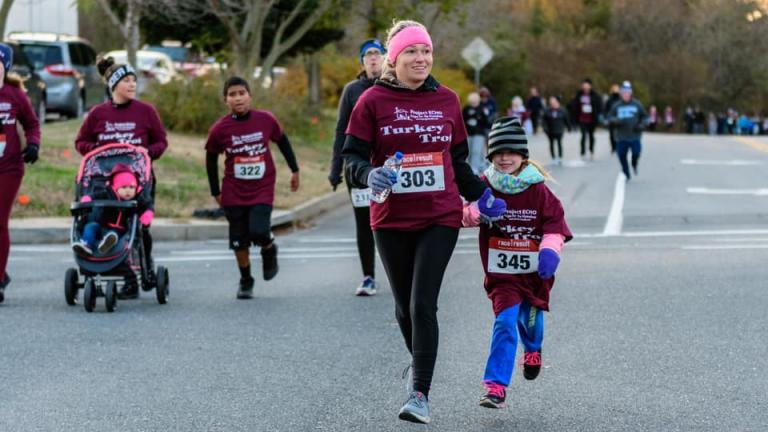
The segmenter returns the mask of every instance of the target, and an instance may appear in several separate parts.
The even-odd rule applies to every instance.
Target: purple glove
[[[542,279],[548,279],[554,276],[560,261],[560,258],[558,254],[555,250],[548,248],[544,248],[539,251],[538,273]]]
[[[485,222],[498,220],[503,216],[506,211],[506,202],[503,200],[493,196],[490,188],[486,188],[482,196],[478,200],[476,204],[481,216],[481,220]]]

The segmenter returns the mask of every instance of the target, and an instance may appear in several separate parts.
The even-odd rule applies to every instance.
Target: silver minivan
[[[79,118],[91,107],[105,100],[106,96],[105,86],[99,74],[95,62],[97,55],[87,40],[74,36],[45,33],[11,33],[7,38],[19,44],[36,71],[46,83],[47,111],[71,117]]]

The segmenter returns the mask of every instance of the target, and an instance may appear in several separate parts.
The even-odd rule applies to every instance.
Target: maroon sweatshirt
[[[27,145],[33,144],[39,146],[41,137],[39,122],[28,98],[23,90],[6,82],[0,90],[0,120],[2,127],[0,134],[0,173],[18,172],[22,176],[24,172],[24,166],[21,142],[17,127],[17,121],[21,124],[25,133]]]
[[[91,109],[80,129],[75,144],[77,151],[83,155],[103,145],[114,143],[124,143],[146,148],[152,160],[158,159],[168,146],[165,129],[155,109],[152,105],[137,100],[133,100],[125,104],[118,105],[108,101],[98,105]]]
[[[542,279],[537,272],[537,265],[539,246],[544,234],[562,234],[566,242],[571,240],[573,236],[565,220],[562,204],[550,189],[543,183],[537,183],[518,194],[505,194],[494,190],[494,196],[505,200],[507,209],[502,219],[494,223],[492,227],[481,223],[479,238],[479,246],[481,259],[485,273],[484,287],[493,304],[494,313],[498,315],[501,311],[524,300],[534,306],[543,310],[549,310],[549,295],[556,278]]]
[[[223,116],[210,128],[205,148],[207,152],[216,154],[225,153],[225,167],[221,195],[221,205],[225,207],[236,206],[249,206],[257,204],[273,205],[276,179],[276,171],[269,142],[278,142],[283,135],[283,130],[275,117],[269,111],[251,110],[247,119],[237,120],[230,114]]]
[[[450,148],[468,139],[458,95],[446,87],[440,85],[437,90],[418,93],[394,90],[380,85],[375,85],[363,93],[353,109],[346,133],[372,145],[371,164],[377,167],[383,165],[386,159],[398,151],[404,154],[399,183],[384,203],[371,202],[371,225],[373,229],[389,229],[413,231],[434,225],[460,228],[462,218],[462,202],[455,179]]]

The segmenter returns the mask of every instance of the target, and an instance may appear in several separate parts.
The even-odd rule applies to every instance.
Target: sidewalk
[[[228,235],[228,223],[224,220],[165,218],[157,218],[153,221],[151,230],[153,239],[165,241],[181,241],[219,239],[226,239]],[[40,218],[10,219],[10,236],[12,244],[66,243],[70,242],[70,234],[72,218],[66,217]],[[317,197],[303,204],[288,210],[277,209],[272,212],[272,227],[291,225],[315,217],[323,213],[349,203],[345,188],[338,191]]]

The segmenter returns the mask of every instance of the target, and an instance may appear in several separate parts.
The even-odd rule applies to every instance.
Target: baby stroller
[[[112,312],[116,309],[118,284],[127,284],[129,279],[138,283],[140,288],[145,291],[155,289],[157,300],[160,304],[166,304],[169,294],[169,271],[163,266],[157,266],[154,279],[150,277],[147,258],[142,239],[142,230],[139,225],[136,200],[93,200],[81,203],[82,196],[98,196],[98,192],[108,187],[109,178],[115,165],[120,164],[128,166],[138,179],[139,189],[137,193],[151,194],[152,182],[151,161],[145,149],[125,144],[111,144],[94,149],[83,158],[76,179],[75,200],[71,205],[73,220],[70,237],[72,244],[79,241],[91,213],[98,209],[121,209],[127,216],[128,231],[120,236],[116,244],[103,253],[94,250],[92,255],[84,255],[74,254],[76,263],[79,269],[69,268],[65,275],[65,298],[68,305],[77,305],[78,289],[84,288],[83,299],[84,308],[88,313],[93,311],[98,297],[104,297],[107,311]]]

